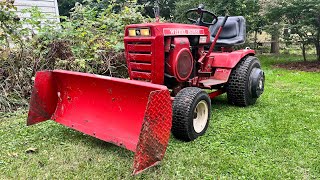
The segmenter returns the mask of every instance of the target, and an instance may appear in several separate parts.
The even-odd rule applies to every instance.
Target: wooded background
[[[161,10],[161,16],[170,21],[187,23],[185,15],[186,10],[197,7],[201,3],[205,4],[205,8],[220,16],[227,14],[231,16],[245,16],[247,23],[247,28],[249,36],[249,41],[254,49],[259,49],[259,44],[261,47],[261,52],[280,53],[281,47],[287,53],[293,48],[300,48],[305,60],[306,60],[306,53],[307,49],[312,49],[318,54],[317,59],[320,60],[320,50],[319,46],[320,36],[320,0],[231,0],[227,1],[215,0],[138,0],[132,2],[143,6],[143,16],[154,17],[153,12],[153,8],[156,1],[159,5]],[[59,0],[59,7],[61,15],[68,16],[70,10],[76,2],[86,3],[93,7],[97,7],[102,9],[108,7],[111,3],[125,4],[129,1],[119,0],[102,0],[98,1],[76,0],[66,1],[68,0]]]

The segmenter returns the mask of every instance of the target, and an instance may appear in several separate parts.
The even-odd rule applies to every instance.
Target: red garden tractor
[[[249,48],[234,51],[232,47],[245,43],[246,31],[245,19],[241,16],[227,17],[218,17],[206,10],[201,4],[198,8],[189,10],[186,14],[197,13],[198,19],[187,18],[194,24],[160,23],[134,24],[126,27],[124,40],[126,56],[130,80],[61,70],[37,72],[31,99],[27,124],[32,125],[50,119],[71,128],[105,141],[110,142],[135,152],[134,163],[134,175],[159,163],[164,156],[171,132],[177,138],[184,141],[191,141],[204,134],[208,127],[211,114],[211,99],[226,92],[229,104],[240,106],[253,105],[264,91],[264,85],[265,77],[254,51]],[[205,22],[204,16],[211,17],[210,22]]]

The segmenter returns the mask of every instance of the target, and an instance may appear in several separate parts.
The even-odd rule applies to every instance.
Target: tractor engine
[[[189,81],[189,79],[193,77],[195,73],[195,66],[198,54],[198,49],[211,41],[208,28],[194,25],[184,25],[172,23],[151,23],[149,24],[139,24],[126,26],[124,42],[125,40],[126,57],[130,79],[139,80],[165,85],[169,88],[173,89]]]
[[[176,37],[172,38],[168,38],[168,41],[172,41],[166,46],[170,46],[170,49],[166,49],[165,70],[165,72],[168,78],[171,78],[178,82],[183,82],[187,81],[191,74],[193,70],[194,65],[194,61],[193,56],[190,50],[190,43],[188,38],[184,37]]]

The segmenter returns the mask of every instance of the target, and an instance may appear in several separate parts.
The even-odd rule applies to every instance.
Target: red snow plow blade
[[[104,76],[59,70],[53,71],[43,71],[37,73],[31,99],[27,125],[32,125],[50,119],[55,121],[61,124],[89,135],[125,148],[135,152],[133,170],[133,174],[137,174],[146,169],[157,164],[163,159],[169,139],[171,127],[172,111],[170,96],[168,89],[164,86],[138,81],[114,78]]]

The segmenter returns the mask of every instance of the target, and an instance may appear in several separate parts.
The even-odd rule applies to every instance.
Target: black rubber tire
[[[249,80],[251,72],[252,72],[253,68],[257,68],[261,69],[261,65],[257,57],[251,56],[247,56],[238,63],[236,67],[232,70],[229,80],[226,87],[227,91],[227,95],[228,101],[231,104],[238,106],[244,107],[255,104],[257,100],[257,98],[252,97],[250,87],[250,80]]]
[[[180,140],[185,141],[192,141],[201,136],[205,133],[208,127],[211,114],[211,100],[209,96],[206,92],[199,88],[193,87],[188,87],[181,90],[177,95],[174,100],[173,105],[173,109],[172,132],[175,137]],[[199,133],[196,132],[193,126],[194,112],[195,108],[202,99],[206,101],[208,109],[208,117],[207,122],[203,130]]]

